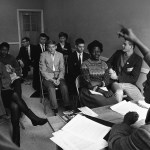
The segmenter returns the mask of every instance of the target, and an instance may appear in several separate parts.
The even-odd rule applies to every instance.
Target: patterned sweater
[[[100,86],[98,87],[104,86],[108,86],[109,84],[109,79],[108,68],[107,64],[103,61],[102,60],[96,61],[94,61],[90,59],[89,59],[85,61],[84,61],[81,67],[81,71],[83,76],[84,82],[84,87],[91,89],[95,86]]]

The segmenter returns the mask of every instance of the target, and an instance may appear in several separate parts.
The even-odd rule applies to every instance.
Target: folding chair
[[[44,108],[44,112],[46,115],[46,103],[45,96],[47,93],[46,89],[44,89],[43,83],[43,79],[41,74],[39,71],[40,83],[40,93],[41,97],[40,95],[41,99],[40,102],[43,104]]]
[[[80,94],[81,80],[81,76],[80,75],[76,78],[75,83],[78,96],[78,99],[77,97],[75,102],[77,103],[75,103],[76,109],[78,106],[82,106],[80,99]]]

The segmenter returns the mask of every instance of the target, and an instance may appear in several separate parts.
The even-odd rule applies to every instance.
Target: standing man
[[[22,69],[23,79],[25,79],[27,77],[28,73],[29,70],[30,72],[30,67],[33,66],[33,60],[34,56],[35,46],[30,44],[30,39],[28,37],[24,37],[23,39],[22,37],[22,47],[20,49],[19,53],[17,57],[17,59]]]
[[[65,110],[70,109],[69,105],[69,98],[68,89],[64,78],[65,70],[63,54],[60,54],[62,53],[56,51],[57,48],[56,43],[55,41],[49,41],[46,45],[47,51],[41,53],[39,65],[40,71],[43,77],[43,83],[44,85],[48,91],[49,98],[52,110],[53,110],[55,114],[58,113],[58,103],[57,103],[55,87],[59,87],[61,92],[62,98],[64,104]]]
[[[112,68],[110,73],[111,79],[115,80],[112,85],[112,90],[114,91],[116,98],[118,101],[118,102],[122,101],[124,92],[130,98],[135,101],[142,100],[144,100],[144,98],[140,91],[136,85],[136,83],[140,74],[141,70],[142,62],[142,58],[134,52],[134,49],[135,45],[131,42],[127,40],[125,40],[122,47],[124,48],[121,50],[117,50],[108,61],[108,65]]]
[[[68,60],[68,81],[69,91],[71,96],[77,95],[76,87],[75,82],[76,78],[81,74],[81,66],[82,62],[88,59],[89,58],[89,54],[85,52],[84,51],[85,47],[85,43],[83,39],[82,38],[78,38],[77,40],[76,38],[75,45],[76,51],[75,51],[71,54],[69,55]]]
[[[41,33],[39,39],[39,43],[36,47],[35,51],[34,52],[34,57],[33,72],[33,86],[32,84],[33,88],[38,92],[36,93],[40,95],[40,85],[39,70],[39,66],[40,54],[46,50],[46,44],[45,46],[46,42],[50,39],[49,38],[45,33]]]

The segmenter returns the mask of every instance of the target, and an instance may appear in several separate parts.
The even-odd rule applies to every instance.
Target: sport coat
[[[22,46],[20,49],[19,53],[16,59],[19,60],[19,59],[22,60],[25,65],[31,65],[31,64],[34,60],[34,55],[35,51],[34,53],[35,49],[35,46],[34,45],[30,45],[30,51],[31,59],[30,61],[28,53],[26,49],[26,48]]]
[[[39,44],[35,46],[35,51],[32,53],[34,54],[33,57],[35,61],[39,62],[40,58],[40,54],[43,52],[41,48],[40,44]]]
[[[64,55],[69,55],[73,52],[72,51],[70,43],[66,42],[65,43],[64,48],[68,49],[67,50],[63,50],[59,42],[57,45],[57,51],[63,54]]]
[[[77,52],[75,50],[68,58],[68,71],[69,79],[74,82],[77,76],[79,76],[81,73],[81,65],[78,60]],[[89,55],[88,53],[84,52],[83,53],[83,61],[87,60],[90,56]]]
[[[119,82],[126,83],[136,84],[137,81],[141,71],[142,62],[142,58],[134,52],[130,57],[122,68],[120,72],[119,69],[119,68],[121,64],[121,54],[122,56],[124,52],[121,50],[117,50],[107,62],[109,67],[112,67],[116,72],[117,73]]]
[[[51,57],[51,55],[49,51],[44,51],[46,52],[41,53],[39,65],[39,68],[41,73],[44,78],[44,79],[48,80],[52,80],[54,77],[53,65],[53,61]],[[60,53],[56,51],[54,57],[54,63],[55,71],[58,71],[59,73],[58,79],[59,78],[64,79],[65,70],[64,61],[63,54]]]

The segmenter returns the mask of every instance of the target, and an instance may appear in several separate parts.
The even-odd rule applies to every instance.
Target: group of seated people
[[[30,44],[30,39],[26,37],[22,39],[22,46],[17,57],[17,58],[9,54],[9,43],[3,42],[0,46],[0,61],[1,97],[2,99],[0,103],[3,102],[5,107],[9,107],[11,110],[11,120],[13,128],[13,140],[16,145],[20,146],[20,138],[19,119],[22,112],[31,119],[32,125],[42,125],[46,123],[48,119],[40,118],[33,113],[28,107],[22,98],[21,80],[22,76],[25,79],[31,66],[33,66],[33,88],[40,92],[40,84],[39,75],[41,74],[43,80],[43,84],[46,88],[48,92],[48,97],[51,107],[55,114],[58,113],[58,103],[57,103],[55,87],[59,87],[61,92],[63,103],[66,110],[70,110],[71,106],[70,97],[78,94],[77,93],[75,82],[76,79],[79,75],[81,80],[80,95],[80,102],[82,106],[87,106],[91,108],[114,104],[122,101],[125,93],[132,101],[146,100],[145,101],[150,104],[149,83],[149,74],[144,89],[144,97],[136,84],[136,83],[140,74],[142,63],[142,58],[135,53],[134,49],[136,45],[144,56],[146,62],[150,65],[150,51],[134,34],[130,29],[123,28],[119,34],[121,36],[125,39],[121,50],[117,50],[106,62],[100,59],[101,54],[103,51],[103,45],[100,41],[94,40],[87,47],[89,53],[85,53],[85,41],[81,38],[76,39],[75,44],[76,51],[72,52],[70,44],[67,43],[68,35],[62,32],[59,35],[60,43],[56,44],[56,42],[48,39],[50,38],[44,33],[40,33],[39,43],[36,47]],[[136,147],[136,142],[131,138],[132,134],[130,130],[130,125],[136,121],[138,115],[134,113],[130,113],[125,116],[123,123],[112,129],[109,140],[109,145],[112,150],[130,149],[132,150],[141,148],[139,143]],[[141,130],[146,130],[144,135],[150,139],[150,129],[149,125],[150,119],[150,110],[147,115],[146,124]],[[64,59],[67,55],[67,76],[65,76],[66,71]],[[92,94],[90,90],[102,93],[100,94]],[[136,141],[136,134],[141,134],[139,133],[133,133]],[[5,109],[2,107],[1,111],[5,113]],[[145,147],[150,148],[149,142]],[[107,87],[107,92],[102,88]],[[125,144],[127,148],[123,148]]]

